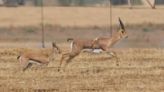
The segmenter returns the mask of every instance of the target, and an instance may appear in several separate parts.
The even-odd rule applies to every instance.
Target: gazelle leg
[[[116,53],[116,52],[110,50],[110,49],[106,47],[102,49],[108,54],[116,59],[116,65],[119,66],[119,59]]]
[[[68,59],[66,61],[64,66],[64,70],[65,70],[67,66],[71,61],[71,60],[77,56],[78,55],[70,55]]]
[[[22,70],[24,71],[32,66],[32,63],[30,63],[26,66],[27,67]]]
[[[112,51],[108,53],[110,54],[108,55],[110,55],[116,59],[116,65],[119,66],[119,59],[116,53],[117,52]]]
[[[24,71],[32,65],[29,63],[29,59],[23,57],[19,57],[21,58],[19,59],[22,70]],[[29,66],[29,64],[30,64],[30,65]]]
[[[42,63],[40,64],[47,67],[50,61],[49,60],[45,60],[45,63]]]
[[[58,71],[60,71],[62,64],[64,60],[64,58],[65,60],[66,58],[65,63],[63,67],[65,71],[66,66],[70,63],[72,59],[76,57],[78,54],[79,56],[80,51],[75,51],[77,52],[73,52],[67,53],[62,55],[62,57],[60,61],[60,65]]]
[[[60,63],[58,70],[59,72],[62,66],[62,64],[65,58],[67,58],[69,55],[69,53],[65,53],[67,54],[63,54],[61,58]]]

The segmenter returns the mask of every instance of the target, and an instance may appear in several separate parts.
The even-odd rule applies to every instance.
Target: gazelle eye
[[[124,33],[124,31],[120,31],[123,33]]]

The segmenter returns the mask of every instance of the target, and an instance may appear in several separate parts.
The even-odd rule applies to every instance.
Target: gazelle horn
[[[119,16],[119,21],[121,29],[125,30],[124,24],[123,23],[120,18]]]

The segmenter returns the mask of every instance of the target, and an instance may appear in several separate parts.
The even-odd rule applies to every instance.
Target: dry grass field
[[[68,37],[81,38],[90,38],[92,39],[98,36],[108,36],[109,34],[110,26],[109,7],[103,7],[105,8],[97,7],[45,7],[44,9],[45,21],[44,19],[45,25],[45,40],[49,42],[52,41],[65,42]],[[164,21],[164,17],[163,19],[164,13],[163,11],[164,7],[162,6],[157,6],[157,9],[153,10],[149,8],[137,7],[133,9],[129,9],[125,7],[118,7],[118,6],[113,8],[113,25],[115,26],[113,30],[115,31],[118,27],[118,17],[122,17],[121,18],[125,24],[127,30],[129,35],[129,38],[123,42],[127,41],[126,47],[164,47],[163,35],[164,31],[164,25],[163,27]],[[4,45],[4,47],[7,41],[10,44],[6,46],[12,46],[12,42],[18,42],[18,44],[23,41],[30,42],[37,41],[37,42],[41,40],[41,28],[40,23],[41,25],[40,15],[41,9],[38,7],[20,7],[14,8],[0,7],[1,16],[0,17],[0,42],[5,42],[0,44],[0,46]]]
[[[57,71],[60,59],[60,55],[52,62],[46,67],[42,67],[34,65],[32,68],[24,72],[21,71],[19,67],[19,63],[16,59],[18,51],[21,50],[20,48],[16,49],[12,48],[8,49],[2,49],[1,47],[0,52],[0,91],[3,92],[160,92],[164,91],[164,86],[163,88],[164,82],[164,59],[163,55],[164,51],[163,49],[136,49],[138,48],[133,49],[129,48],[130,49],[116,49],[115,51],[117,52],[120,59],[119,66],[115,65],[116,60],[108,57],[108,55],[104,54],[100,54],[82,53],[69,64],[65,72],[59,72]]]
[[[44,10],[45,20],[45,24],[50,25],[69,26],[87,27],[92,26],[109,26],[110,22],[109,23],[110,18],[109,15],[110,17],[109,7],[104,8],[96,7],[98,8],[92,7],[45,7]],[[118,8],[117,6],[117,8],[113,8],[113,25],[118,23],[117,20],[118,17],[120,17],[127,22],[125,23],[130,25],[137,24],[146,24],[144,23],[151,24],[163,24],[164,22],[164,18],[163,20],[164,13],[163,11],[164,7],[157,7],[157,9],[153,10],[148,8],[144,8],[130,9],[123,7]],[[0,20],[1,21],[0,26],[4,27],[5,26],[38,26],[41,22],[41,9],[38,7],[23,7],[11,8],[1,7],[0,10],[1,13]]]

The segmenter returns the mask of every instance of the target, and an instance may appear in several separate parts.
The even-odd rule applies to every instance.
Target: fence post
[[[112,37],[113,32],[112,23],[112,0],[109,0],[110,6],[110,34]]]
[[[42,48],[45,48],[45,34],[44,30],[45,32],[44,23],[44,11],[43,0],[41,0],[41,24],[42,36],[41,35],[42,41]]]

